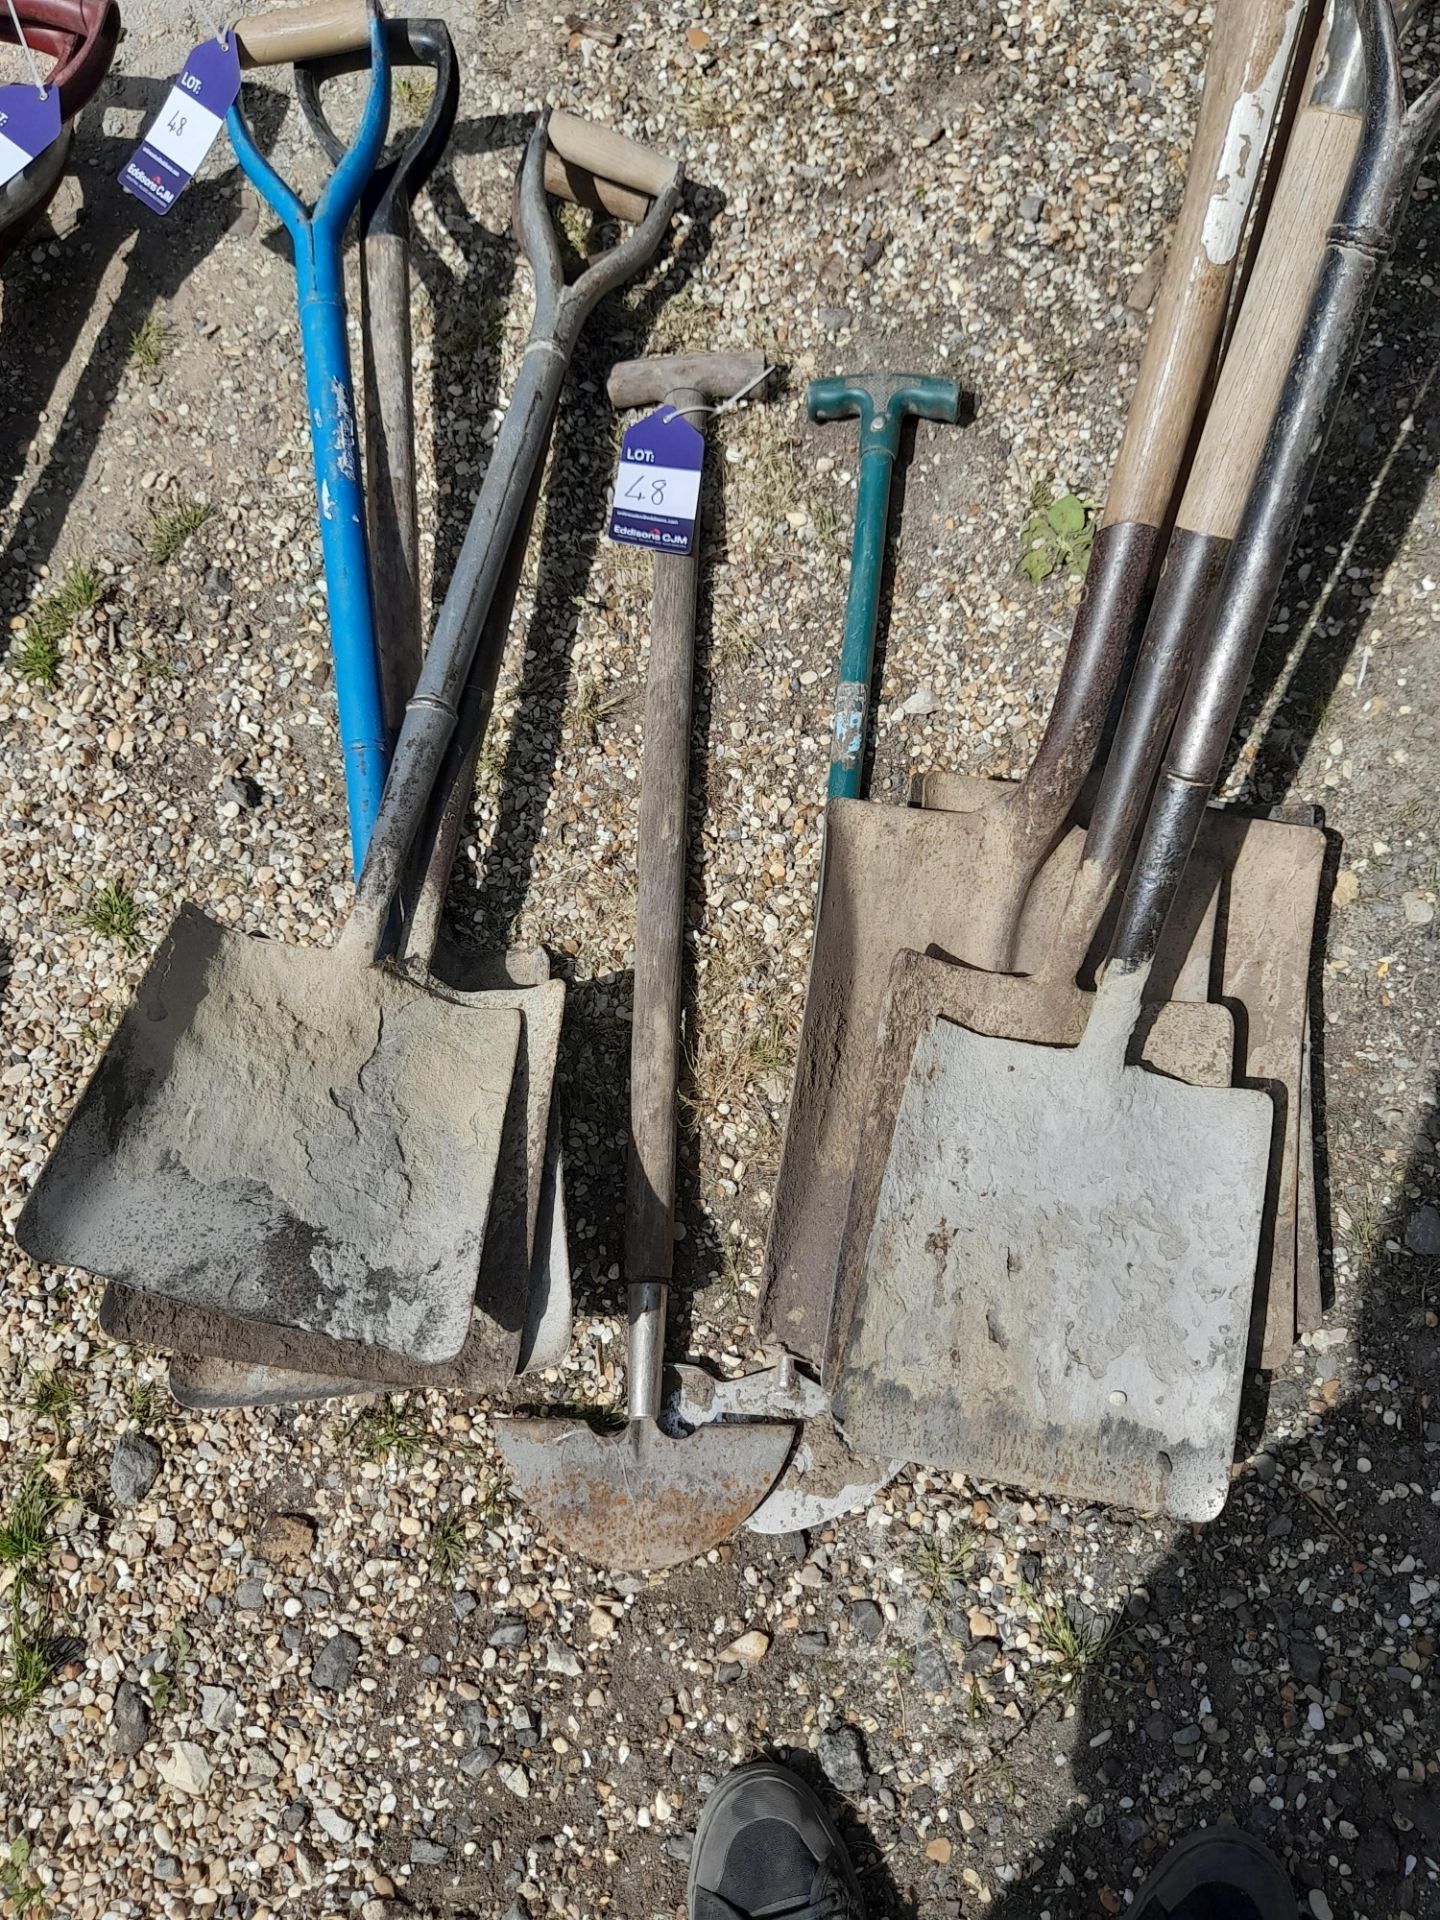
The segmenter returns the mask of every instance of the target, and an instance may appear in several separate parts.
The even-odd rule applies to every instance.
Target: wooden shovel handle
[[[1352,168],[1362,129],[1361,115],[1310,105],[1297,118],[1249,281],[1177,517],[1178,527],[1227,541],[1234,536],[1296,346],[1326,244],[1326,236]]]
[[[1305,0],[1222,0],[1217,10],[1184,196],[1104,512],[1103,525],[1131,522],[1157,527],[1165,522],[1220,338],[1244,226],[1262,164],[1268,135],[1305,9]]]
[[[696,594],[699,568],[698,549],[689,555],[655,554],[650,649],[646,685],[637,848],[638,881],[631,1050],[631,1138],[627,1172],[625,1231],[626,1278],[631,1284],[669,1281],[673,1259],[682,973]],[[704,397],[697,389],[681,389],[672,400],[677,407],[700,407]]]
[[[370,16],[365,0],[313,0],[312,4],[275,11],[235,22],[234,33],[239,46],[241,68],[290,64],[358,50],[368,46],[370,38]]]
[[[644,218],[653,197],[669,186],[676,164],[664,155],[609,128],[557,109],[551,113],[548,125],[549,144],[545,160],[545,189],[593,210],[636,224]]]

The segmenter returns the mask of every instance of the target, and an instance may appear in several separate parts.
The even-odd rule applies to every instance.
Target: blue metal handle
[[[226,122],[242,170],[284,223],[293,242],[302,343],[354,868],[359,873],[377,815],[389,766],[345,314],[342,248],[345,229],[380,158],[387,133],[390,105],[390,69],[383,21],[371,15],[371,85],[356,138],[337,165],[312,214],[259,151],[237,100]]]

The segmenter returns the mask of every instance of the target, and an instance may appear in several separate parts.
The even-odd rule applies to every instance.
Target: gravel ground
[[[1437,488],[1432,255],[1440,230],[1427,181],[1383,290],[1352,398],[1268,647],[1236,790],[1320,805],[1333,839],[1317,1086],[1328,1154],[1326,1325],[1253,1391],[1232,1501],[1215,1526],[1184,1530],[916,1473],[824,1535],[734,1543],[667,1577],[619,1581],[563,1561],[506,1497],[485,1418],[421,1396],[373,1406],[195,1419],[167,1404],[161,1362],[98,1335],[95,1285],[8,1257],[0,1352],[1,1542],[37,1541],[23,1578],[0,1566],[21,1649],[54,1674],[3,1727],[1,1911],[89,1915],[672,1915],[703,1796],[734,1759],[771,1751],[826,1782],[877,1916],[1114,1914],[1173,1836],[1232,1817],[1282,1851],[1313,1917],[1440,1913],[1440,1772],[1433,1684],[1440,1587],[1435,1041]],[[753,1357],[748,1325],[803,987],[854,466],[848,430],[806,428],[798,397],[810,373],[878,362],[954,373],[976,397],[972,426],[920,431],[897,546],[872,790],[898,797],[916,770],[1018,771],[1036,744],[1076,589],[1015,568],[1033,488],[1101,496],[1146,325],[1136,289],[1178,203],[1209,11],[1193,7],[738,8],[725,0],[696,12],[617,7],[593,30],[524,4],[446,10],[464,59],[463,129],[419,220],[417,340],[424,516],[443,585],[512,375],[529,297],[504,224],[514,144],[540,99],[580,107],[684,155],[697,186],[663,267],[596,316],[578,355],[454,911],[481,939],[543,941],[571,984],[563,1069],[578,1325],[547,1399],[614,1399],[635,813],[648,563],[600,537],[615,431],[602,383],[614,358],[664,347],[760,347],[790,370],[780,397],[718,422],[697,721],[685,1221],[673,1343],[734,1370]],[[81,180],[3,283],[0,606],[15,642],[0,679],[1,1202],[7,1224],[176,904],[285,940],[327,941],[347,903],[347,852],[287,250],[220,152],[163,227],[112,186],[186,29],[144,12],[80,138]],[[319,178],[282,93],[257,91],[255,116],[298,178]],[[49,634],[54,686],[19,671]]]

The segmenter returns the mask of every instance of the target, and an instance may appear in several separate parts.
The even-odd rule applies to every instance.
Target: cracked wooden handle
[[[242,69],[289,64],[360,50],[370,43],[370,15],[366,0],[314,0],[313,4],[276,11],[237,21],[234,28]]]
[[[652,198],[668,187],[676,171],[676,162],[610,128],[557,109],[550,114],[545,169],[546,190],[583,207],[634,223],[644,219]]]

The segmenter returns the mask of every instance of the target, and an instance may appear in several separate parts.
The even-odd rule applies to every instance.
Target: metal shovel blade
[[[866,1127],[841,1272],[853,1283],[854,1313],[840,1335],[834,1413],[856,1445],[1052,1494],[1205,1521],[1223,1507],[1234,1443],[1273,1123],[1271,1096],[1254,1090],[1194,1086],[1112,1060],[1093,1045],[1098,1010],[1079,1047],[1046,1047],[976,1034],[944,1016],[948,969],[910,953],[897,962],[882,1032],[883,1079]]]
[[[112,1284],[106,1288],[100,1311],[101,1326],[113,1338],[186,1356],[172,1383],[184,1391],[224,1393],[238,1380],[249,1397],[263,1386],[267,1403],[283,1399],[281,1375],[348,1380],[353,1394],[388,1388],[431,1388],[474,1397],[505,1391],[524,1358],[531,1312],[530,1291],[539,1283],[564,1319],[563,1338],[568,1345],[569,1288],[568,1263],[559,1272],[535,1257],[549,1163],[547,1140],[565,993],[563,982],[550,980],[544,955],[480,956],[471,972],[448,971],[443,985],[432,976],[431,987],[472,1014],[488,1009],[516,1009],[523,1017],[493,1188],[479,1194],[485,1238],[473,1294],[473,1313],[462,1349],[454,1358],[438,1365],[415,1364],[356,1340],[344,1340],[259,1317],[246,1318]],[[511,983],[458,988],[458,979],[487,981],[503,972]],[[244,1371],[233,1375],[224,1364],[206,1376],[210,1361],[240,1363]],[[553,1194],[547,1230],[554,1230]]]
[[[971,781],[972,803],[965,812],[933,811],[848,800],[832,800],[827,808],[825,859],[798,1055],[767,1243],[758,1319],[760,1331],[799,1357],[818,1362],[824,1351],[840,1246],[873,1069],[875,1035],[896,953],[906,949],[936,953],[968,972],[990,965],[997,935],[995,901],[1015,892],[1015,849],[1011,828],[1012,783]],[[1078,830],[1068,834],[1040,871],[1021,922],[1016,946],[1022,966],[1046,949],[1084,840]],[[1177,990],[1193,943],[1208,940],[1209,894],[1187,883],[1186,898],[1177,904],[1154,977],[1157,1000]],[[1083,1008],[1077,1026],[1034,1037],[1073,1043],[1084,1026]],[[1184,1065],[1160,1056],[1150,1062],[1165,1071],[1184,1072]],[[1068,1011],[1080,998],[1062,987],[1058,995]],[[1216,1008],[1218,1021],[1229,1031],[1229,1015]]]
[[[280,945],[230,932],[187,905],[173,922],[20,1217],[16,1237],[30,1255],[216,1309],[364,1342],[413,1359],[436,1362],[453,1357],[465,1342],[520,1030],[514,1010],[468,1011],[385,969],[339,964],[335,953]]]
[[[696,1365],[680,1364],[667,1372],[667,1404],[687,1427],[697,1429],[713,1422],[787,1419],[801,1423],[800,1437],[781,1476],[745,1522],[746,1531],[764,1535],[790,1534],[822,1526],[864,1507],[904,1468],[904,1460],[878,1461],[852,1453],[831,1417],[829,1394],[786,1359],[778,1365],[732,1379],[718,1379]]]
[[[682,1439],[670,1439],[652,1421],[633,1421],[619,1434],[600,1434],[582,1423],[518,1417],[497,1423],[496,1438],[518,1493],[541,1527],[569,1553],[593,1564],[621,1570],[656,1570],[693,1560],[733,1534],[762,1501],[782,1471],[796,1434],[793,1425],[765,1424],[705,1427]]]

